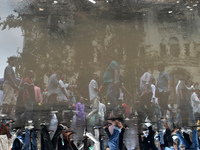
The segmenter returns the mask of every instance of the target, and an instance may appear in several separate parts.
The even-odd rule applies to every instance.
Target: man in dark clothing
[[[154,139],[155,131],[153,131],[152,126],[150,123],[146,123],[144,124],[148,127],[149,133],[147,137],[142,136],[144,137],[141,136],[141,135],[138,136],[140,148],[140,150],[156,150],[158,149],[155,144]]]
[[[63,124],[58,125],[57,129],[51,141],[49,133],[45,124],[41,124],[41,133],[43,137],[45,143],[46,149],[51,150],[56,150],[56,147],[59,140],[59,137],[62,132],[62,130],[66,130],[68,128],[62,125]]]
[[[162,119],[163,124],[164,123],[166,130],[166,132],[164,136],[164,145],[165,149],[170,150],[174,150],[173,141],[173,140],[172,136],[171,131],[167,123],[166,119]]]

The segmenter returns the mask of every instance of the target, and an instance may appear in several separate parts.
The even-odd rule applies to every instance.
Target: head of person
[[[163,72],[165,67],[166,66],[162,63],[163,64],[158,64],[158,67],[157,68],[159,72]]]
[[[110,54],[106,54],[108,55],[105,55],[105,62],[106,64],[110,64],[110,63],[112,60],[112,56]]]
[[[28,77],[30,78],[34,78],[34,74],[33,70],[29,70],[28,73]]]
[[[17,62],[17,58],[13,56],[12,56],[10,57],[9,57],[7,62],[8,62],[9,65],[13,67],[14,66],[16,66]]]
[[[98,75],[95,71],[93,74],[93,79],[97,79],[98,77]]]
[[[83,103],[84,101],[84,97],[81,96],[80,98],[80,102]]]
[[[200,92],[200,90],[197,88],[195,88],[194,91],[198,96]]]
[[[54,73],[57,74],[58,78],[60,79],[62,76],[63,75],[61,71],[59,70],[58,70]]]
[[[145,65],[144,64],[141,68],[142,73],[144,73],[148,71],[148,67]]]

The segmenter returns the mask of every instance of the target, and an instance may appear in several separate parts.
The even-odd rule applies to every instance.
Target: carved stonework
[[[196,57],[197,53],[195,49],[195,48],[193,40],[190,44],[190,48],[189,46],[190,50],[189,48],[190,52],[190,56],[192,57]]]

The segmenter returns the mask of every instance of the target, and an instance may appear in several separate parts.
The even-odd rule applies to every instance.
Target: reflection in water
[[[34,137],[38,133],[38,143],[32,138],[32,147],[38,145],[38,149],[55,149],[57,142],[59,148],[73,147],[75,149],[83,144],[98,150],[103,147],[108,146],[112,149],[123,148],[123,142],[127,149],[156,149],[156,147],[172,149],[183,146],[187,149],[197,149],[198,144],[195,140],[190,141],[187,134],[192,132],[193,139],[197,139],[197,131],[194,125],[199,119],[199,91],[198,87],[199,73],[199,48],[200,44],[199,33],[200,20],[199,11],[199,1],[175,0],[162,0],[158,1],[150,0],[137,1],[133,0],[97,0],[60,0],[56,1],[42,0],[35,0],[25,1],[12,1],[13,6],[19,17],[9,15],[5,21],[1,22],[1,29],[21,27],[24,38],[23,52],[19,53],[17,62],[12,62],[13,57],[9,62],[4,78],[5,82],[1,84],[4,90],[4,96],[2,108],[2,120],[1,135],[6,133],[9,139],[8,126],[13,131],[19,129],[16,136],[12,135],[14,143],[13,148],[20,147],[29,147],[30,136]],[[21,79],[20,85],[15,83],[16,76]],[[11,69],[16,65],[16,73]],[[14,96],[17,97],[17,102],[13,101]],[[184,133],[184,141],[180,132]]]

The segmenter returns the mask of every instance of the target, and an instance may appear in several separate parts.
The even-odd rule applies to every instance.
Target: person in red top
[[[25,111],[21,116],[21,118],[25,119],[25,123],[27,123],[27,121],[32,119],[33,117],[33,113],[32,113],[34,108],[35,102],[35,97],[34,84],[32,80],[34,77],[34,72],[31,70],[30,69],[26,78],[25,78],[23,83],[24,85],[23,102],[24,100],[25,106]]]
[[[124,104],[123,102],[122,107],[125,107],[125,113],[126,119],[124,120],[129,120],[130,111],[130,107],[125,103]]]
[[[23,85],[24,83],[24,87],[23,100],[24,102],[36,100],[35,99],[34,84],[32,80],[34,77],[34,73],[31,69],[28,73],[28,75],[24,80]]]
[[[38,103],[42,104],[43,101],[40,87],[39,86],[40,84],[38,80],[34,82],[34,87],[35,95],[35,99],[36,103]]]

